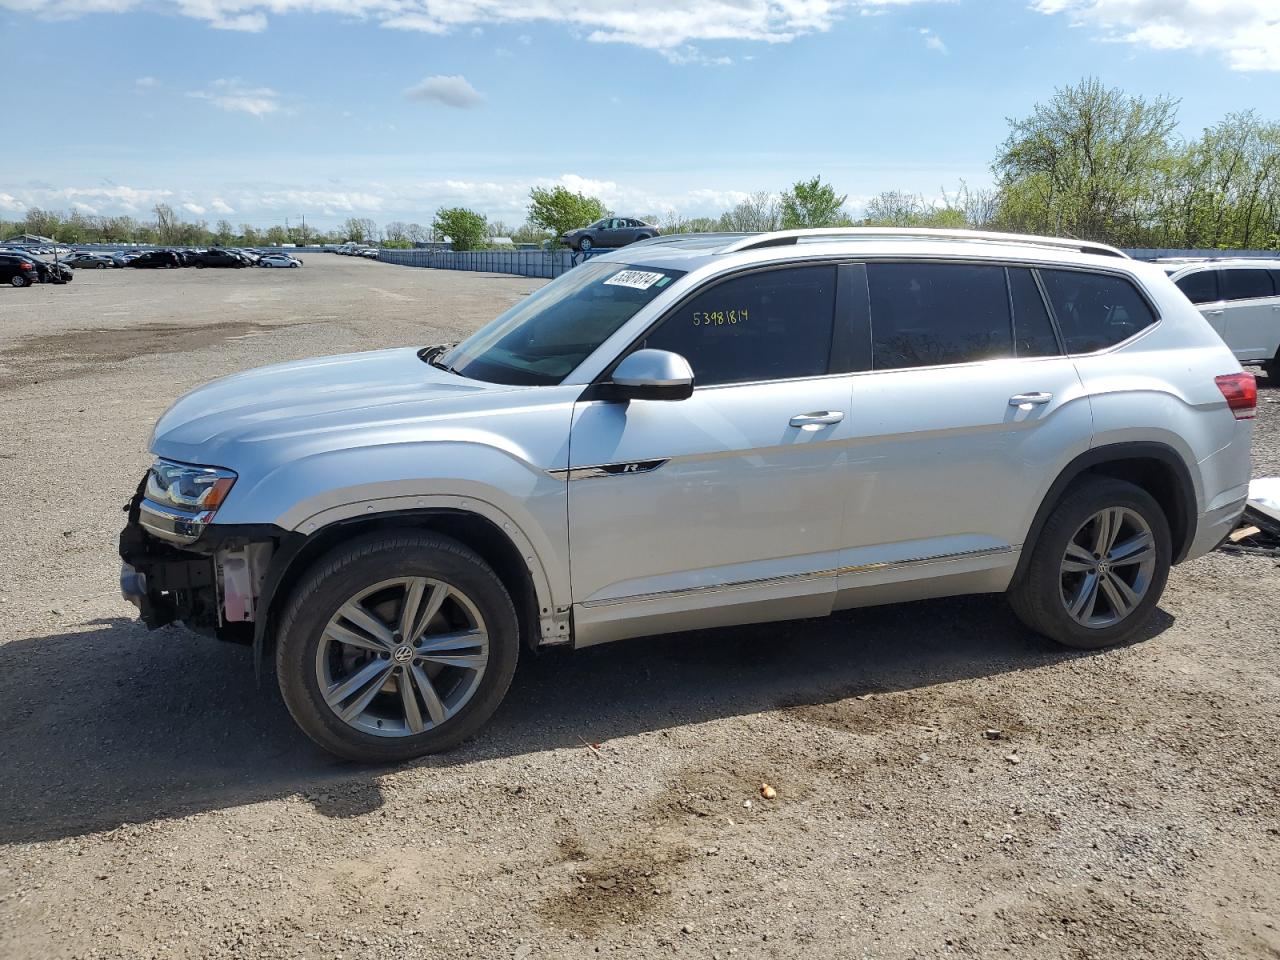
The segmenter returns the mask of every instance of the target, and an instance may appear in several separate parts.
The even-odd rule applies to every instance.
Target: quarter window
[[[783,268],[752,273],[729,279],[693,296],[665,318],[640,346],[674,352],[686,358],[694,371],[697,386],[816,376],[828,373],[833,330],[836,272],[834,265]]]
[[[875,369],[893,369],[970,362],[1014,355],[1009,295],[1003,267],[961,264],[917,263],[872,263],[867,265]]]
[[[1154,323],[1156,318],[1133,284],[1124,278],[1081,271],[1059,270],[1041,270],[1041,275],[1068,352],[1073,354],[1094,352],[1114,345],[1132,336]]]
[[[1275,290],[1270,274],[1265,269],[1243,269],[1228,269],[1221,271],[1222,298],[1229,301],[1261,298],[1274,296]]]
[[[1214,270],[1200,270],[1177,279],[1176,284],[1193,304],[1200,304],[1216,302],[1219,298],[1217,281],[1218,273]]]

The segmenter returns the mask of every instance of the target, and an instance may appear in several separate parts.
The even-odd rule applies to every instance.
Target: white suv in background
[[[1260,364],[1272,379],[1280,375],[1280,259],[1226,258],[1222,259],[1166,260],[1159,261],[1173,281],[1202,313],[1242,363]]]
[[[158,459],[137,491],[121,541],[123,590],[150,627],[173,622],[274,652],[278,682],[293,717],[316,742],[345,757],[388,762],[447,748],[478,729],[504,697],[523,647],[586,646],[630,637],[828,614],[860,606],[973,593],[1005,593],[1027,627],[1073,647],[1096,648],[1138,636],[1159,599],[1171,564],[1209,552],[1232,530],[1247,500],[1256,383],[1161,269],[1095,243],[963,232],[854,229],[654,238],[587,261],[520,301],[460,345],[386,350],[284,364],[229,376],[182,397],[158,422],[150,446]]]

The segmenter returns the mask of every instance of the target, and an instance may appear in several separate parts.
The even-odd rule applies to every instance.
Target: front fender
[[[560,607],[570,603],[566,483],[509,449],[470,442],[426,441],[320,452],[284,463],[234,493],[213,524],[267,523],[308,536],[339,520],[393,511],[445,509],[475,513],[496,524],[522,552],[529,566],[542,601]]]

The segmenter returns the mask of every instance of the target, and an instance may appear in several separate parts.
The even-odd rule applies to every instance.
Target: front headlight
[[[220,468],[188,465],[159,459],[152,467],[148,475],[145,497],[154,503],[196,513],[212,513],[222,504],[237,479],[236,472]]]

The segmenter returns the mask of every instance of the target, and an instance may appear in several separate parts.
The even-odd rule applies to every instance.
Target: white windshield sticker
[[[623,270],[604,281],[604,285],[617,285],[629,287],[640,290],[646,290],[665,277],[663,273],[629,270]]]

